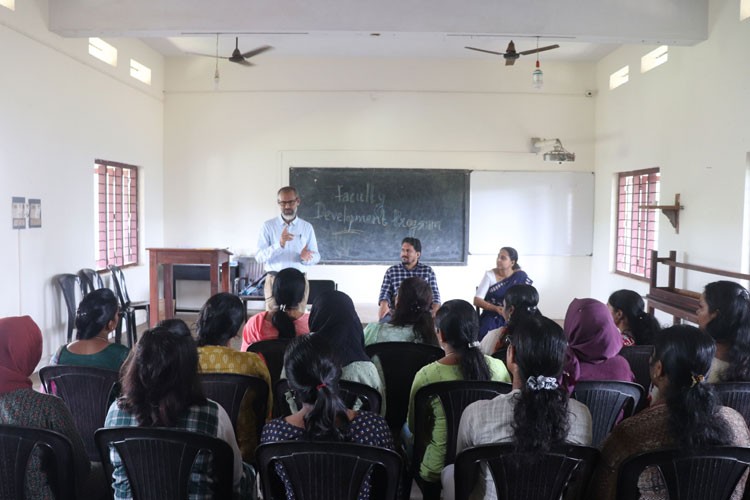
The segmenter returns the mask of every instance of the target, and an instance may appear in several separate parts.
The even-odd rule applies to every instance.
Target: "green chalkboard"
[[[420,238],[422,245],[421,261],[429,264],[458,265],[466,263],[468,247],[470,170],[334,168],[303,168],[291,167],[289,183],[298,189],[302,202],[299,208],[299,216],[314,225],[322,264],[391,264],[399,261],[401,240],[408,236]]]

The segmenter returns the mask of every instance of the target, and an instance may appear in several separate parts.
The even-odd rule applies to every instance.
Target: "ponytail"
[[[296,331],[293,319],[288,314],[284,305],[280,305],[278,310],[274,311],[271,320],[272,325],[277,329],[279,333],[278,338],[283,339],[290,339],[296,337]]]
[[[296,331],[293,319],[289,316],[289,312],[293,309],[297,307],[304,297],[306,280],[304,274],[295,268],[286,268],[278,272],[274,280],[272,290],[274,299],[279,309],[273,312],[271,319],[271,323],[279,331],[279,338],[284,339],[290,339],[296,337]]]
[[[459,367],[464,380],[473,380],[486,381],[491,379],[491,372],[484,355],[479,348],[478,336],[479,326],[478,317],[473,306],[464,300],[451,300],[442,305],[436,316],[436,323],[443,335],[446,342],[453,347],[459,359]]]

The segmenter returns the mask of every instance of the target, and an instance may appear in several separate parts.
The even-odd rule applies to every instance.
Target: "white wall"
[[[594,99],[584,97],[585,91],[594,87],[594,67],[590,64],[543,64],[547,83],[543,92],[534,92],[529,84],[534,60],[522,61],[513,67],[504,67],[501,60],[489,57],[487,61],[364,59],[295,59],[278,56],[258,59],[256,68],[245,68],[222,61],[219,91],[212,90],[213,61],[207,58],[174,58],[167,61],[165,113],[165,243],[171,246],[226,247],[242,254],[254,253],[261,222],[278,214],[274,193],[287,182],[289,166],[335,166],[501,170],[553,170],[562,168],[530,153],[530,137],[559,137],[579,158],[565,170],[594,171]],[[561,318],[571,298],[589,294],[590,257],[526,257],[520,247],[520,262],[535,281],[542,297],[541,308],[547,315]],[[375,304],[385,266],[319,266],[310,270],[310,278],[331,278],[358,303]],[[470,256],[468,266],[435,268],[443,299],[471,298],[484,270],[494,266],[495,255]],[[496,232],[503,232],[502,202],[487,209],[498,213]],[[504,244],[514,245],[514,236],[508,233]]]
[[[615,172],[654,167],[661,168],[661,203],[673,203],[675,193],[680,193],[684,209],[680,214],[680,231],[677,235],[666,218],[660,214],[658,248],[662,255],[677,249],[679,260],[722,269],[747,272],[749,260],[747,242],[746,179],[750,146],[750,85],[750,21],[739,22],[739,2],[734,0],[712,0],[710,4],[710,36],[707,41],[692,47],[669,47],[669,62],[644,74],[640,74],[640,57],[655,47],[633,46],[620,49],[598,63],[596,79],[599,92],[596,109],[596,205],[594,257],[592,263],[592,295],[603,300],[616,288],[630,288],[645,292],[648,284],[612,274],[613,258],[612,190]],[[676,273],[683,287],[698,291],[717,277],[694,272]],[[630,64],[630,82],[612,91],[607,90],[609,75],[626,64]]]
[[[162,178],[163,104],[161,93],[163,78],[163,59],[140,42],[108,40],[120,49],[118,68],[111,68],[87,55],[87,39],[63,39],[48,32],[44,24],[46,2],[16,2],[16,12],[0,7],[0,197],[5,208],[0,229],[0,262],[4,263],[0,283],[0,317],[27,313],[39,324],[45,336],[45,355],[53,352],[65,339],[67,318],[63,301],[53,281],[55,275],[94,266],[94,235],[93,160],[99,158],[124,162],[142,167],[140,181],[141,234],[142,246],[161,245],[163,236]],[[42,229],[11,230],[10,210],[11,196],[42,199]],[[128,270],[128,284],[133,298],[145,298],[147,294],[147,265]],[[151,66],[154,86],[148,88],[128,76],[129,57]],[[147,257],[142,251],[141,262]]]

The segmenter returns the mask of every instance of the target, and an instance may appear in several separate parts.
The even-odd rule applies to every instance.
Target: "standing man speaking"
[[[281,212],[279,216],[267,221],[263,225],[259,236],[255,258],[257,262],[263,263],[266,272],[272,271],[277,272],[285,268],[294,267],[302,272],[306,272],[306,267],[317,264],[320,260],[315,233],[311,224],[297,217],[297,210],[300,204],[300,199],[296,189],[291,186],[281,187],[277,194],[277,202],[280,207]]]

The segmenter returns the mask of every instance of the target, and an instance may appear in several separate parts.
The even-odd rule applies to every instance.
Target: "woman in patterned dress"
[[[302,409],[289,416],[272,420],[264,427],[261,437],[261,443],[296,440],[340,441],[356,443],[393,449],[394,445],[390,430],[384,418],[372,412],[351,410],[346,408],[338,393],[338,386],[341,375],[341,367],[334,359],[330,343],[320,335],[313,334],[295,338],[288,346],[284,358],[284,369],[291,388],[302,403]],[[276,464],[276,471],[285,487],[287,499],[294,499],[294,494],[290,480],[281,464]],[[359,499],[368,499],[370,491],[368,480],[359,494]]]

